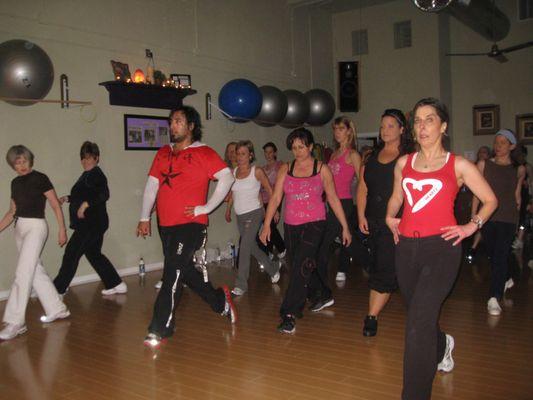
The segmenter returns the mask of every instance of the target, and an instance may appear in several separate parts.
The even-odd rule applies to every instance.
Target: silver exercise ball
[[[45,97],[51,89],[54,78],[54,68],[51,60],[44,50],[32,42],[17,39],[4,42],[0,44],[0,97],[6,97],[32,99],[41,99]],[[14,105],[25,106],[33,104],[36,102],[8,101],[7,102]]]
[[[286,95],[278,88],[271,86],[263,86],[259,88],[263,98],[261,110],[255,118],[254,121],[257,125],[268,127],[273,126],[283,120],[287,113],[288,103]]]
[[[305,96],[309,103],[309,115],[306,122],[312,126],[320,126],[325,124],[331,120],[334,116],[336,107],[334,99],[330,93],[322,89],[313,89],[305,93]]]
[[[285,118],[279,124],[285,128],[294,129],[302,125],[306,120],[308,116],[309,112],[309,103],[307,99],[304,94],[296,90],[290,89],[283,92],[286,95],[288,103],[287,112]]]

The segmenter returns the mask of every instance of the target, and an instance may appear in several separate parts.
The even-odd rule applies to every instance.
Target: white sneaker
[[[101,291],[102,295],[107,295],[122,294],[127,293],[127,285],[123,282],[122,282],[113,288],[109,289],[105,289]]]
[[[487,304],[487,309],[489,314],[493,316],[498,316],[501,314],[502,310],[498,302],[498,301],[495,297],[491,297],[493,298],[490,298]]]
[[[284,250],[284,251],[278,254],[278,258],[281,259],[285,258],[286,254],[286,250]]]
[[[505,282],[504,289],[504,293],[508,290],[514,287],[514,282],[512,278],[510,278]]]
[[[523,248],[523,241],[517,238],[516,238],[513,243],[512,246],[513,249],[518,250]]]
[[[154,289],[161,289],[163,283],[161,279],[160,281],[157,282],[154,287],[156,288]]]
[[[453,370],[454,366],[454,361],[452,356],[452,352],[454,348],[454,338],[450,335],[446,333],[446,345],[445,352],[444,356],[442,360],[438,365],[437,370],[444,372],[449,372]]]
[[[278,269],[278,273],[277,271],[271,278],[271,282],[274,284],[278,283],[280,279],[280,273]]]
[[[236,296],[240,296],[244,294],[245,292],[244,290],[238,287],[236,287],[232,289],[231,293]]]
[[[58,319],[64,319],[69,317],[70,315],[70,311],[68,310],[66,310],[51,316],[44,315],[40,317],[40,321],[43,323],[50,323]]]
[[[336,281],[346,281],[346,273],[342,272],[337,272],[336,277]]]
[[[6,324],[6,325],[2,331],[0,331],[0,339],[3,340],[9,340],[15,338],[15,337],[24,333],[27,331],[27,327],[24,324],[20,325],[10,324]]]

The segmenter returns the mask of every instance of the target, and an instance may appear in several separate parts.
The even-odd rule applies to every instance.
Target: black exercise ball
[[[306,120],[308,116],[309,112],[309,103],[307,99],[304,94],[296,90],[290,89],[283,92],[286,95],[288,104],[287,111],[285,118],[279,124],[285,128],[294,129],[302,125]]]
[[[329,122],[334,116],[336,107],[334,99],[330,93],[322,89],[313,89],[305,93],[305,96],[309,103],[309,114],[306,122],[312,126],[320,126]]]
[[[262,106],[259,114],[255,117],[254,122],[259,125],[267,127],[269,126],[273,126],[283,120],[287,114],[288,103],[286,95],[278,88],[271,86],[258,87],[262,95]]]

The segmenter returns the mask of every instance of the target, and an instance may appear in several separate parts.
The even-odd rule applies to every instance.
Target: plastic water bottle
[[[145,276],[146,272],[145,267],[145,263],[143,257],[141,257],[139,261],[139,276]]]
[[[232,266],[235,267],[236,267],[236,252],[235,245],[231,242],[228,244],[230,245],[232,261]]]

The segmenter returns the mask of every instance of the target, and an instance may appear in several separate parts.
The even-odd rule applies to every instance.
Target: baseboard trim
[[[95,273],[89,274],[75,277],[71,282],[70,286],[76,286],[100,281],[99,276]],[[118,270],[117,271],[121,277],[129,276],[138,274],[138,267],[129,267]],[[146,272],[149,272],[163,269],[163,261],[158,263],[146,264],[145,266]],[[3,301],[7,299],[10,291],[6,290],[4,291],[0,291],[0,301]]]

